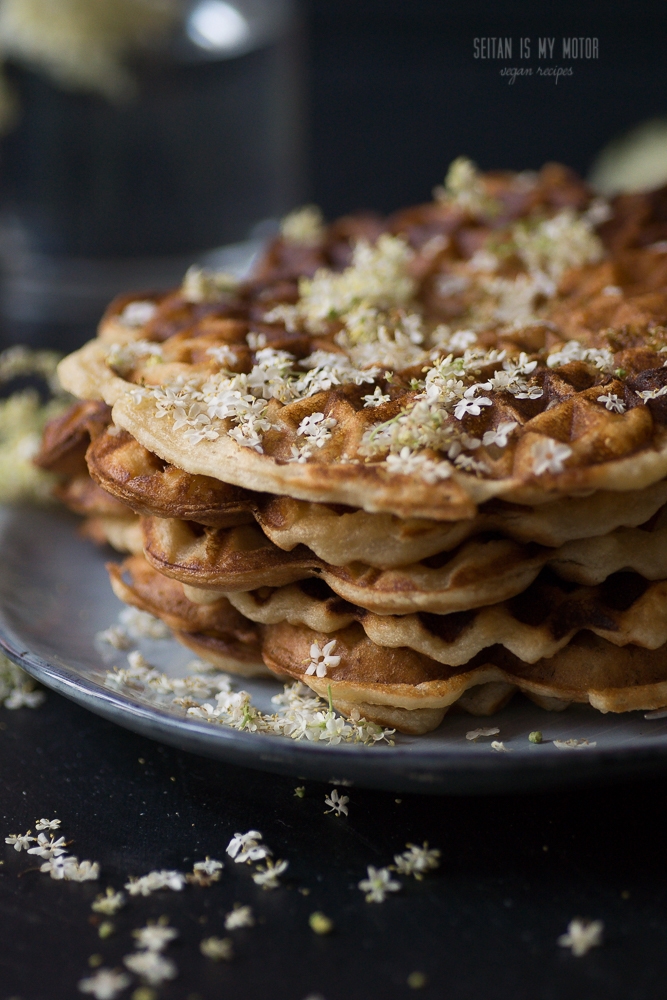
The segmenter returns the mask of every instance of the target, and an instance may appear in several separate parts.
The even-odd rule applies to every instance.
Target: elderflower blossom
[[[306,675],[315,675],[320,678],[327,676],[328,667],[336,667],[340,664],[341,656],[332,654],[337,644],[337,640],[333,639],[327,643],[320,649],[318,643],[311,644],[310,651],[310,661],[305,672]]]
[[[213,936],[200,941],[199,951],[206,957],[215,961],[229,961],[233,959],[234,954],[232,941],[228,938],[221,938]]]
[[[263,838],[262,834],[256,830],[250,830],[244,834],[235,832],[226,849],[227,854],[238,863],[246,863],[255,862],[266,858],[274,853],[265,845],[259,843]]]
[[[387,471],[391,474],[416,475],[427,483],[432,484],[450,477],[452,469],[449,463],[445,461],[436,462],[424,454],[411,452],[409,446],[404,446],[398,454],[389,454],[385,461]]]
[[[142,877],[136,877],[130,876],[124,887],[132,896],[140,895],[149,896],[152,892],[164,889],[169,889],[175,891],[181,891],[186,881],[183,873],[172,870],[155,870]]]
[[[612,374],[614,370],[614,360],[613,353],[607,349],[585,348],[578,340],[570,340],[558,351],[552,352],[547,358],[547,367],[556,368],[570,363],[574,361],[582,361],[593,363],[597,369],[606,374]]]
[[[637,393],[645,404],[649,401],[663,396],[667,394],[667,385],[661,386],[663,387],[649,390],[640,391]]]
[[[152,320],[156,314],[158,308],[156,303],[148,300],[136,300],[128,303],[117,317],[118,322],[127,327],[139,327],[143,326]]]
[[[28,850],[29,843],[34,841],[37,839],[29,834],[32,832],[30,830],[24,835],[16,835],[12,834],[5,837],[5,843],[13,847],[18,853],[22,850]]]
[[[93,863],[87,860],[81,862],[74,856],[57,855],[52,857],[39,867],[41,872],[50,874],[51,879],[82,882],[90,880],[98,880],[100,868],[98,863]]]
[[[574,453],[570,447],[551,438],[545,437],[537,440],[532,447],[533,469],[534,475],[539,476],[545,473],[558,474],[563,471],[565,461]]]
[[[61,820],[59,819],[50,820],[45,818],[41,818],[36,822],[35,827],[37,831],[50,830],[57,830],[61,825]]]
[[[255,883],[266,890],[277,889],[280,885],[279,876],[284,873],[287,868],[289,863],[284,860],[279,860],[274,863],[270,858],[267,858],[265,866],[260,866],[257,871],[253,873],[252,878]]]
[[[604,249],[600,240],[592,231],[594,223],[585,214],[579,215],[571,208],[565,208],[549,219],[539,221],[535,224],[522,220],[513,227],[512,238],[519,256],[530,273],[543,273],[557,283],[568,269],[598,262],[604,255]]]
[[[421,880],[426,872],[439,867],[440,850],[428,848],[428,842],[424,842],[422,847],[409,843],[405,845],[407,850],[394,856],[395,865],[398,873],[406,876],[413,875],[417,880]]]
[[[387,867],[378,869],[369,865],[367,868],[367,878],[362,880],[358,883],[358,888],[365,893],[366,902],[382,903],[385,899],[388,892],[397,892],[402,888],[400,882],[392,880],[390,871]]]
[[[362,397],[365,408],[376,407],[388,402],[391,398],[389,394],[382,393],[380,386],[376,386],[372,394],[368,394]]]
[[[136,941],[135,947],[140,950],[145,950],[153,952],[162,952],[166,946],[178,936],[178,930],[162,924],[147,924],[145,927],[133,930],[132,934]]]
[[[115,1000],[118,994],[127,988],[131,984],[131,979],[126,973],[101,967],[93,976],[80,980],[77,985],[79,990],[83,993],[92,994],[96,1000]]]
[[[43,691],[35,688],[35,681],[19,667],[2,654],[0,652],[0,705],[10,710],[16,710],[23,707],[36,708],[43,703],[45,696]]]
[[[205,860],[194,864],[193,869],[195,872],[200,871],[210,877],[219,877],[219,872],[223,869],[224,864],[207,856]]]
[[[140,363],[160,363],[163,359],[163,349],[161,344],[145,340],[139,340],[121,344],[113,344],[109,346],[106,355],[106,365],[122,376],[125,376]]]
[[[567,932],[558,938],[558,945],[569,948],[575,957],[583,957],[591,948],[600,946],[603,940],[604,924],[601,920],[592,921],[580,918],[574,918],[568,925]]]
[[[354,246],[352,264],[339,274],[324,268],[319,269],[312,278],[301,278],[299,285],[300,300],[299,309],[310,331],[316,333],[326,328],[325,321],[342,315],[361,302],[382,308],[401,305],[410,299],[415,289],[415,283],[406,268],[413,256],[413,252],[402,238],[382,233],[374,246],[362,239]]]
[[[132,972],[146,980],[152,986],[159,986],[162,982],[176,978],[177,974],[177,968],[174,962],[159,953],[152,951],[144,951],[124,956],[123,961],[127,968]]]
[[[234,904],[233,910],[226,914],[224,923],[225,929],[229,931],[245,927],[252,927],[255,923],[251,907],[247,905]]]
[[[42,858],[49,859],[65,853],[65,838],[62,836],[56,840],[52,837],[48,839],[42,831],[38,836],[37,841],[37,846],[28,849],[27,854],[36,854]]]
[[[126,897],[124,893],[114,891],[112,887],[107,887],[105,894],[99,894],[91,905],[91,909],[97,913],[101,913],[108,916],[114,916],[125,904]]]
[[[310,204],[304,206],[289,213],[282,219],[280,226],[281,234],[286,243],[304,246],[318,246],[324,238],[325,231],[322,213],[318,206]]]
[[[482,444],[486,447],[494,445],[500,448],[506,448],[509,437],[514,430],[519,424],[515,421],[503,421],[498,424],[497,427],[484,433],[482,439]]]
[[[626,405],[617,394],[608,393],[597,397],[597,402],[603,403],[607,410],[621,414],[625,412],[626,408]]]
[[[349,797],[345,795],[340,795],[337,789],[334,788],[327,797],[325,795],[325,804],[331,808],[325,810],[325,814],[334,812],[336,816],[348,815],[348,807]]]
[[[186,272],[181,288],[181,294],[184,300],[193,304],[217,301],[226,293],[235,291],[238,286],[238,279],[233,275],[223,271],[215,272],[193,264]]]

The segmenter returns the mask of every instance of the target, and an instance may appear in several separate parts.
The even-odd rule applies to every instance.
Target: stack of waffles
[[[181,288],[169,294],[125,296],[111,304],[96,339],[60,363],[60,381],[80,402],[47,429],[38,462],[61,474],[60,497],[85,518],[85,532],[131,554],[109,568],[113,590],[122,600],[162,618],[184,644],[225,670],[248,675],[267,671],[304,682],[339,709],[412,734],[432,730],[452,706],[480,715],[495,713],[518,690],[548,710],[584,701],[604,712],[662,708],[667,697],[667,190],[601,202],[566,168],[550,164],[537,173],[479,173],[469,161],[458,160],[430,202],[384,218],[353,215],[326,226],[313,208],[292,214],[247,281],[191,268]]]

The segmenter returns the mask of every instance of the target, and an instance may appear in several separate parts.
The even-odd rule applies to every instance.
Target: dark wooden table
[[[90,974],[89,956],[102,955],[106,966],[117,967],[134,946],[131,931],[164,914],[181,935],[167,951],[180,970],[178,978],[157,990],[160,1000],[216,1000],[220,998],[302,1000],[314,993],[328,1000],[420,997],[457,1000],[538,998],[542,1000],[649,1000],[665,995],[667,912],[665,905],[665,780],[520,797],[440,798],[351,789],[348,818],[324,815],[327,786],[307,782],[303,799],[294,795],[298,780],[229,767],[152,743],[98,718],[50,692],[40,710],[0,711],[0,812],[3,834],[25,832],[41,816],[60,818],[74,854],[101,862],[100,882],[57,882],[35,870],[35,859],[4,845],[0,870],[0,1000],[70,1000],[79,996],[77,981]],[[226,861],[220,881],[207,888],[188,886],[181,892],[161,891],[147,898],[133,897],[113,920],[117,932],[101,941],[90,906],[98,892],[156,868],[187,870],[206,855]],[[442,850],[442,866],[421,882],[404,879],[404,888],[381,904],[367,904],[357,886],[368,865],[385,866],[409,842],[426,841]],[[266,892],[253,883],[249,866],[233,864],[224,851],[232,834],[258,828],[278,858],[290,860],[282,888]],[[201,938],[224,935],[224,916],[236,902],[253,906],[257,926],[233,932],[234,961],[215,964],[198,953]],[[574,915],[604,920],[605,943],[579,959],[556,943]],[[323,911],[335,922],[332,934],[318,937],[307,924],[313,911]],[[427,976],[427,985],[417,992],[406,981],[415,970]]]

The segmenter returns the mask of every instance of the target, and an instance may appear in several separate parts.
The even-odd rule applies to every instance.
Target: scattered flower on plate
[[[358,883],[358,888],[365,893],[366,902],[380,903],[384,901],[388,892],[397,892],[402,888],[401,883],[392,879],[390,870],[386,867],[377,869],[373,866],[368,865],[367,870],[368,877]]]
[[[273,852],[265,845],[259,843],[263,839],[261,833],[255,830],[251,830],[244,834],[236,832],[230,841],[226,849],[227,854],[234,859],[236,863],[246,863],[258,861],[268,857]]]
[[[247,905],[242,905],[235,903],[233,909],[226,914],[224,923],[225,929],[229,931],[245,927],[252,927],[255,923],[251,907]]]
[[[265,867],[260,867],[252,876],[253,881],[258,885],[267,890],[278,888],[280,886],[279,877],[288,868],[288,862],[283,860],[278,860],[274,863],[271,858],[267,858]]]
[[[325,814],[334,812],[336,816],[344,815],[348,816],[348,807],[349,797],[345,795],[340,796],[338,790],[334,788],[331,792],[329,796],[325,796],[325,804],[331,808],[325,810]]]
[[[466,740],[471,741],[475,741],[481,737],[486,737],[498,734],[501,731],[496,726],[491,728],[479,728],[466,733]]]
[[[405,875],[413,875],[417,880],[421,880],[426,872],[439,867],[441,853],[439,849],[430,849],[426,840],[421,847],[410,843],[406,843],[407,850],[394,856],[395,866],[397,873]]]

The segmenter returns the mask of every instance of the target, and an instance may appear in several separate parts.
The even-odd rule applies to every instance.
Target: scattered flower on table
[[[95,1000],[115,1000],[118,994],[127,988],[131,984],[131,979],[126,973],[101,967],[94,976],[80,980],[77,987],[81,992],[94,995]]]
[[[242,905],[235,903],[232,911],[226,914],[224,923],[225,929],[229,931],[245,927],[250,927],[254,926],[255,922],[251,907],[247,905]]]
[[[251,830],[244,834],[236,832],[230,841],[226,849],[227,854],[234,859],[236,863],[247,863],[262,860],[273,853],[266,845],[259,843],[264,838],[259,831]]]
[[[94,912],[112,916],[125,905],[126,898],[124,893],[119,891],[117,893],[113,888],[108,887],[105,893],[97,896],[91,907]]]
[[[490,745],[494,751],[503,752],[510,752],[509,748],[505,746],[504,742],[500,741],[493,741]]]
[[[185,875],[179,871],[165,870],[155,870],[139,878],[130,876],[124,887],[132,896],[138,895],[149,896],[152,892],[164,889],[170,889],[176,891],[181,891],[186,882]]]
[[[573,955],[579,957],[585,955],[590,949],[602,945],[604,925],[600,920],[592,921],[580,918],[574,918],[568,925],[567,932],[558,938],[558,944],[562,947],[570,948]]]
[[[260,867],[252,876],[254,882],[266,890],[278,888],[280,886],[279,877],[287,868],[289,863],[283,860],[279,860],[274,863],[270,858],[266,858],[266,867]]]
[[[305,797],[305,786],[297,786],[294,790],[294,796],[301,799]]]
[[[334,812],[336,816],[344,815],[348,815],[348,807],[349,797],[345,795],[339,795],[338,789],[333,789],[329,796],[325,796],[325,804],[331,808],[325,810],[325,814]]]
[[[127,968],[132,972],[146,980],[150,985],[157,986],[166,980],[171,980],[177,977],[177,968],[174,962],[155,951],[140,951],[123,957],[123,961]]]
[[[148,923],[145,927],[133,930],[132,934],[136,941],[135,947],[140,950],[145,950],[153,952],[162,952],[166,946],[178,936],[178,931],[174,928],[159,923],[155,924]]]
[[[208,876],[220,878],[219,873],[224,866],[224,864],[218,860],[212,859],[207,855],[204,861],[195,863],[193,867],[193,871],[201,871]]]
[[[407,850],[394,856],[395,866],[398,873],[408,876],[412,875],[418,880],[422,880],[425,873],[439,867],[441,853],[439,849],[430,849],[426,840],[421,847],[410,843],[406,844]]]
[[[586,739],[569,739],[567,740],[554,740],[553,745],[559,749],[578,749],[588,747],[596,747],[596,741],[590,741]]]
[[[49,874],[52,879],[82,882],[99,878],[100,867],[98,862],[93,863],[88,860],[79,863],[78,858],[74,856],[67,856],[60,854],[51,858],[40,866],[40,871]]]
[[[367,868],[368,877],[358,883],[358,888],[366,894],[365,898],[367,902],[371,902],[380,903],[384,901],[388,892],[397,892],[402,888],[401,883],[392,879],[391,874],[387,867],[378,869],[369,865]]]
[[[37,838],[37,846],[27,850],[27,854],[36,854],[45,859],[49,859],[66,853],[65,847],[66,843],[63,835],[55,841],[53,837],[48,838],[42,831]]]
[[[228,938],[221,938],[213,936],[203,940],[200,943],[200,950],[203,955],[215,961],[231,961],[234,956],[232,940]]]
[[[61,820],[59,819],[50,820],[43,818],[36,822],[36,830],[40,831],[43,830],[55,830],[59,828],[61,824]]]
[[[5,843],[14,847],[15,850],[19,852],[22,850],[28,850],[28,846],[30,842],[34,842],[37,838],[31,836],[31,829],[25,835],[10,835],[5,838]]]
[[[486,737],[498,734],[501,731],[496,727],[491,728],[479,728],[466,733],[466,740],[471,741],[475,741],[481,737]]]

